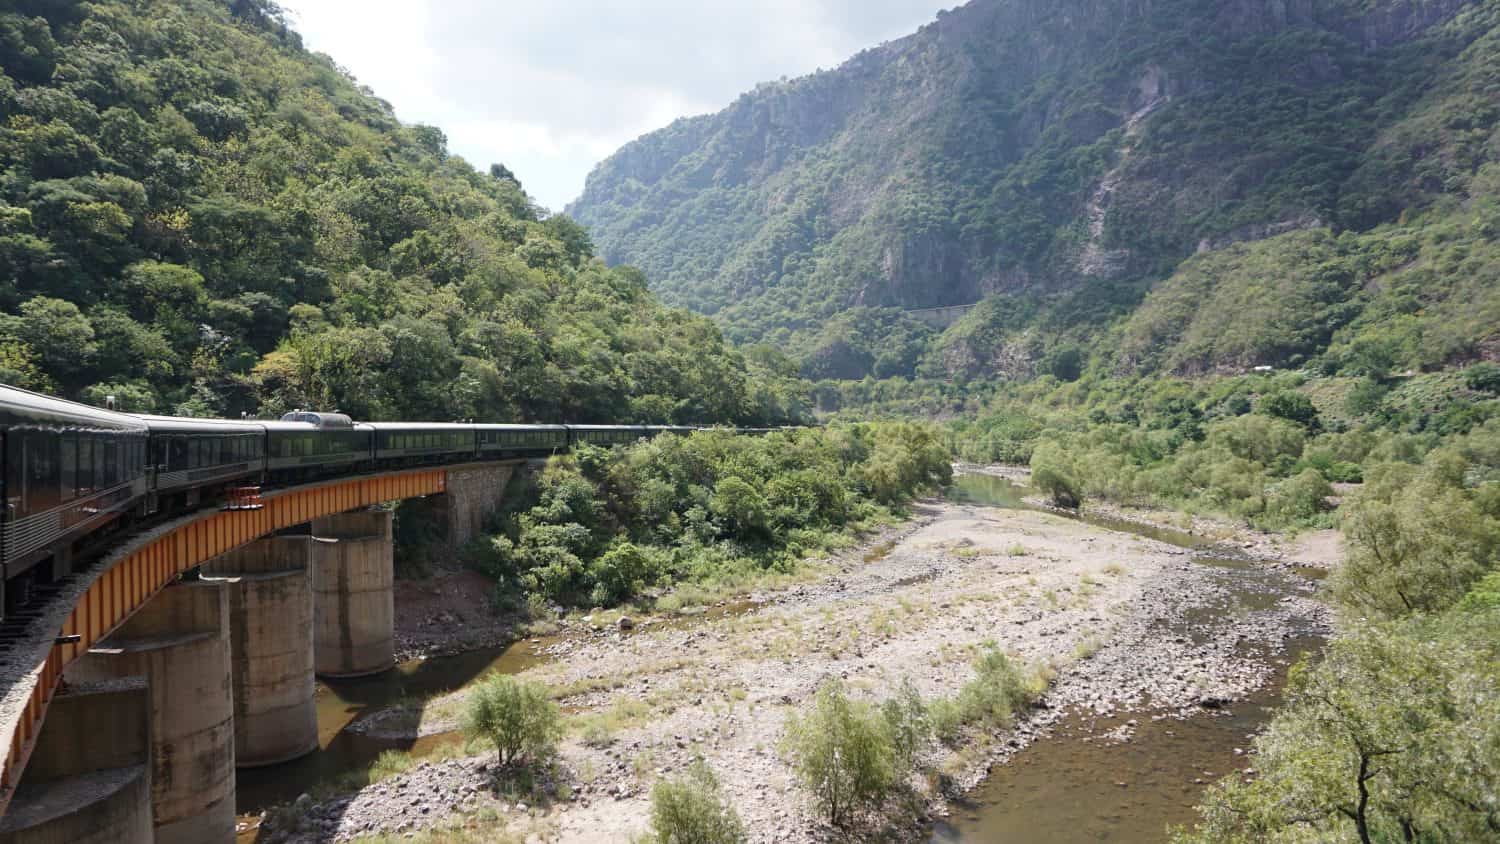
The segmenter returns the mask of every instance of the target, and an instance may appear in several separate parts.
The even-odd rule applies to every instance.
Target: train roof
[[[222,435],[235,433],[250,434],[260,434],[264,432],[264,423],[251,420],[233,420],[209,418],[176,417],[145,414],[129,414],[147,423],[147,427],[154,433],[210,433]]]
[[[519,431],[530,431],[543,430],[553,432],[563,432],[567,430],[567,426],[559,424],[530,424],[508,423],[474,423],[471,427],[480,430]]]
[[[368,433],[372,426],[367,423],[353,423],[347,428],[331,428],[321,427],[311,422],[297,421],[265,420],[254,423],[270,432],[303,432],[307,433],[337,431],[355,431]]]
[[[419,422],[373,422],[365,424],[378,431],[417,431],[426,430],[433,431],[474,430],[477,426],[473,424],[465,423]]]
[[[283,415],[280,421],[287,422],[299,422],[310,423],[321,429],[353,428],[355,424],[351,417],[346,414],[330,412],[296,410]]]
[[[0,384],[0,426],[9,427],[41,424],[68,425],[82,429],[105,429],[127,432],[145,433],[147,429],[142,421],[127,414],[102,409]]]

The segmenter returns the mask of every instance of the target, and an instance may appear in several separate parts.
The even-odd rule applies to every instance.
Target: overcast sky
[[[280,0],[310,49],[326,53],[393,106],[402,121],[435,124],[448,134],[450,150],[484,170],[493,161],[507,164],[536,199],[555,211],[577,197],[592,166],[628,141],[682,116],[719,110],[758,82],[833,67],[863,48],[910,33],[959,0],[481,0]]]

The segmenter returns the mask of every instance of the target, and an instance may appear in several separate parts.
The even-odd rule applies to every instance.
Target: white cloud
[[[489,2],[481,0],[281,0],[309,48],[327,53],[395,107],[402,120],[437,125],[447,133],[452,150],[482,168],[495,161],[507,164],[541,203],[556,210],[578,195],[590,168],[627,141],[686,115],[718,110],[758,82],[832,67],[860,49],[911,32],[953,0],[561,0],[539,3]]]

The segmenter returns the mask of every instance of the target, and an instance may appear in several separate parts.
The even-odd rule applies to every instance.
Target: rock
[[[620,630],[629,630],[633,629],[635,625],[632,619],[628,616],[623,615],[617,620],[617,625]]]

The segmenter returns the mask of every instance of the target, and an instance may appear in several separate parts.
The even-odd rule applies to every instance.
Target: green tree
[[[1082,487],[1076,475],[1076,470],[1063,448],[1051,441],[1043,441],[1034,448],[1030,460],[1032,485],[1047,495],[1056,506],[1067,508],[1077,508],[1082,502]]]
[[[1303,663],[1293,673],[1285,704],[1266,733],[1255,741],[1255,780],[1228,779],[1212,788],[1201,809],[1202,821],[1195,831],[1176,835],[1179,844],[1257,842],[1276,844],[1318,840],[1458,842],[1492,840],[1500,835],[1500,810],[1495,805],[1492,786],[1500,775],[1500,742],[1496,742],[1500,711],[1500,654],[1496,651],[1497,616],[1492,613],[1455,618],[1459,635],[1435,640],[1433,623],[1363,626],[1338,637],[1318,665]]]
[[[846,826],[853,822],[859,812],[879,808],[897,785],[897,770],[894,750],[884,721],[879,712],[869,705],[851,701],[840,681],[829,680],[818,689],[811,711],[803,715],[793,715],[788,718],[785,745],[798,778],[811,793],[826,818],[835,826]]]
[[[486,740],[495,746],[500,764],[506,765],[525,760],[534,762],[544,760],[552,754],[562,733],[560,718],[556,704],[552,702],[545,686],[493,671],[469,690],[464,717],[464,730],[469,736]]]

